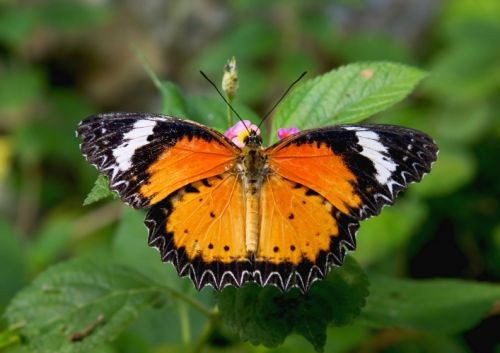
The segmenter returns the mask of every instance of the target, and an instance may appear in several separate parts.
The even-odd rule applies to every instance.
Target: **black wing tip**
[[[151,113],[143,112],[130,112],[115,111],[111,112],[107,112],[97,113],[89,116],[80,121],[77,126],[77,132],[80,130],[91,129],[90,125],[95,124],[102,124],[108,121],[117,120],[131,119],[136,120],[143,119],[166,120],[174,120],[185,121],[185,120],[178,118],[162,114]]]

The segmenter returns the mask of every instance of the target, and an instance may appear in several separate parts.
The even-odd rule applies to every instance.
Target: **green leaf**
[[[476,161],[473,156],[467,151],[457,146],[453,147],[442,146],[437,160],[432,167],[432,172],[424,177],[422,181],[410,188],[410,192],[423,196],[439,196],[449,194],[469,182],[473,178],[477,168]]]
[[[224,131],[229,128],[227,125],[227,109],[225,104],[219,96],[188,96],[186,99],[189,110],[188,114],[189,118],[205,125],[216,129],[220,131]],[[241,115],[243,119],[247,119],[257,124],[260,120],[259,116],[248,107],[236,101],[233,105],[236,111]]]
[[[41,97],[45,83],[45,76],[38,70],[30,68],[10,67],[2,72],[2,78],[0,81],[0,112],[16,112],[27,108],[31,104]]]
[[[338,326],[329,326],[327,329],[327,340],[323,350],[329,353],[346,353],[356,351],[356,347],[360,346],[363,342],[368,341],[371,337],[370,328],[365,325],[355,323],[354,325]],[[297,353],[312,352],[311,347],[309,342],[303,337],[296,334],[292,334],[285,339],[284,343],[271,350],[265,350],[266,353]],[[250,347],[245,351],[257,353],[263,351],[261,347]]]
[[[400,249],[414,232],[415,228],[419,225],[426,215],[426,209],[425,205],[415,202],[401,200],[393,207],[384,209],[380,215],[362,222],[357,238],[357,250],[351,255],[362,264],[367,265],[379,260],[386,259],[389,254],[396,252]],[[392,256],[391,263],[396,264],[395,258]]]
[[[358,346],[370,340],[373,333],[367,326],[356,321],[353,323],[345,326],[337,327],[338,326],[329,327],[327,332],[328,336],[325,348],[325,352],[338,352],[336,353],[345,352],[354,352]]]
[[[366,62],[347,65],[308,81],[292,92],[285,100],[278,109],[272,123],[274,132],[280,127],[296,126],[300,129],[317,128],[325,125],[349,123],[355,123],[387,108],[405,98],[425,75],[424,72],[415,68],[399,64],[384,62]]]
[[[497,92],[500,79],[499,61],[500,49],[497,44],[500,37],[500,25],[490,25],[483,22],[479,22],[474,25],[462,26],[458,32],[457,36],[443,52],[436,56],[431,64],[432,77],[422,89],[429,91],[433,98],[442,101],[448,101],[453,104],[480,103],[484,98]]]
[[[111,197],[115,199],[119,197],[114,192],[109,189],[109,185],[107,177],[103,175],[99,175],[95,182],[94,186],[85,199],[82,205],[86,206],[106,198]]]
[[[38,232],[34,234],[33,241],[29,244],[27,256],[27,263],[31,273],[37,273],[56,261],[61,258],[68,252],[71,242],[72,228],[75,220],[73,216],[60,214],[58,216],[47,219],[44,223],[40,225]]]
[[[181,118],[186,118],[187,110],[186,103],[179,88],[175,83],[168,81],[162,81],[158,76],[143,52],[139,47],[133,44],[132,47],[138,59],[154,85],[159,90],[162,97],[162,106],[161,113],[163,114]]]
[[[500,298],[500,285],[470,282],[459,280],[442,279],[436,280],[416,280],[398,279],[380,275],[370,275],[370,295],[361,315],[363,321],[377,327],[398,327],[433,332],[438,332],[451,334],[466,330],[479,322]]]
[[[431,135],[437,138],[441,138],[453,143],[464,144],[476,141],[482,137],[491,127],[495,114],[490,106],[486,105],[481,105],[465,107],[461,105],[456,105],[451,107],[447,107],[441,110],[438,110],[436,115],[431,118],[434,122],[434,128],[435,132],[429,131]]]
[[[215,306],[212,290],[196,291],[189,278],[180,278],[172,264],[162,262],[158,251],[147,245],[147,230],[144,225],[144,213],[129,207],[125,207],[117,230],[113,238],[112,251],[112,257],[115,262],[129,266],[160,285],[167,285],[199,301],[209,307]],[[142,312],[139,317],[132,325],[131,330],[146,337],[151,341],[160,341],[181,342],[181,329],[178,317],[182,315],[182,305],[186,310],[186,303],[174,298],[170,306],[159,309],[147,309]],[[188,310],[188,316],[191,323],[191,330],[194,337],[201,332],[202,326],[206,321],[206,317],[194,310]],[[166,333],[164,327],[172,327]],[[169,311],[169,315],[164,314]]]
[[[178,288],[183,281],[180,281],[174,266],[162,262],[157,250],[148,246],[148,232],[144,225],[144,213],[133,209],[129,207],[125,207],[115,234],[113,239],[112,250],[112,256],[115,262],[135,268],[139,272],[158,283],[168,284]]]
[[[199,78],[198,70],[201,68],[205,72],[218,83],[221,77],[222,71],[222,66],[228,58],[235,56],[238,62],[238,71],[239,81],[241,89],[238,90],[237,98],[242,101],[248,104],[262,102],[263,92],[268,92],[268,88],[273,82],[269,75],[256,65],[257,62],[268,60],[276,55],[276,42],[278,33],[275,27],[264,21],[245,21],[233,27],[222,36],[215,42],[210,43],[204,48],[202,52],[189,62],[188,73],[192,73],[193,77]]]
[[[341,57],[343,62],[384,60],[389,61],[408,63],[412,61],[412,56],[409,48],[403,40],[399,39],[392,35],[388,34],[369,32],[357,32],[341,39],[337,45],[330,49],[335,55]]]
[[[21,46],[22,44],[39,24],[39,18],[38,13],[35,9],[24,6],[23,8],[17,7],[4,7],[0,13],[0,41],[1,41],[11,46]]]
[[[17,344],[20,342],[21,338],[19,335],[18,330],[17,328],[13,328],[11,329],[7,329],[3,331],[0,332],[0,349],[3,353],[3,349],[10,346]]]
[[[82,30],[89,27],[104,23],[111,16],[111,11],[104,6],[84,3],[63,1],[64,0],[57,0],[45,3],[41,8],[40,6],[40,15],[43,23],[59,31]]]
[[[161,113],[163,114],[180,118],[187,118],[187,109],[186,104],[182,95],[179,88],[173,83],[168,81],[161,82],[160,90],[162,97],[162,108]]]
[[[326,338],[326,328],[328,324],[343,325],[348,323],[359,314],[368,293],[368,282],[364,273],[357,263],[351,258],[347,257],[343,267],[334,268],[325,280],[316,282],[305,296],[295,289],[287,293],[282,293],[274,287],[261,288],[253,284],[247,285],[241,289],[227,288],[218,296],[218,303],[221,316],[226,325],[231,329],[238,333],[242,340],[247,340],[256,345],[262,344],[268,347],[275,347],[282,343],[290,333],[295,332],[305,337],[314,347],[316,351],[322,351]]]
[[[471,352],[467,347],[466,343],[462,339],[443,335],[439,335],[428,333],[422,333],[418,334],[411,332],[405,338],[403,333],[401,338],[392,343],[389,348],[382,351],[385,353],[411,353],[415,352],[422,353],[433,353],[437,352],[456,353],[469,353]]]
[[[489,265],[488,267],[498,276],[500,276],[500,224],[497,224],[493,229],[491,234],[486,242],[486,246],[488,251],[485,257],[487,257]]]
[[[0,308],[5,306],[8,302],[19,289],[23,287],[27,280],[26,267],[24,263],[25,258],[20,235],[16,233],[12,227],[4,219],[0,219],[0,257],[2,264],[0,267],[0,283],[5,284],[0,287]]]
[[[156,287],[145,277],[129,268],[111,264],[101,265],[84,260],[75,260],[52,267],[37,278],[32,285],[21,292],[15,297],[7,309],[6,316],[11,326],[21,326],[21,333],[32,351],[52,353],[86,352],[94,347],[113,340],[137,316],[140,309],[149,304],[154,304],[158,299],[161,290]]]

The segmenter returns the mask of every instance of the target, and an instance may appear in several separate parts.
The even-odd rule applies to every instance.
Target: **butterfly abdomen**
[[[244,190],[246,210],[245,229],[245,242],[247,253],[256,253],[259,236],[260,192],[263,180],[266,161],[266,157],[262,154],[262,150],[260,146],[249,146],[247,145],[243,151],[242,170]]]
[[[259,210],[260,204],[259,200],[260,196],[260,184],[258,188],[256,183],[246,183],[245,187],[246,209],[245,244],[247,253],[254,253],[257,251],[257,247],[259,234]]]

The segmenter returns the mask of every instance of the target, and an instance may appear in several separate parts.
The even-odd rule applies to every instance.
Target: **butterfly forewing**
[[[137,208],[149,206],[159,202],[178,189],[194,181],[220,174],[232,167],[239,149],[215,131],[193,122],[160,115],[154,115],[138,113],[111,113],[92,116],[81,122],[76,133],[83,140],[80,146],[83,156],[101,172],[108,176],[111,189],[117,191],[122,200]]]
[[[378,214],[384,205],[393,203],[398,192],[406,188],[410,182],[419,181],[425,173],[429,172],[432,164],[436,159],[438,149],[433,140],[428,136],[416,130],[389,125],[346,125],[305,131],[280,142],[267,150],[269,164],[273,170],[285,178],[303,185],[322,195],[342,212],[358,219],[362,219]]]

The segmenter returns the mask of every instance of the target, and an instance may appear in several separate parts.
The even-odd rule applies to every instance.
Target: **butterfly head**
[[[258,131],[252,129],[249,133],[244,139],[243,141],[245,146],[251,148],[256,148],[261,146],[262,144],[262,139],[260,135],[259,136]]]

